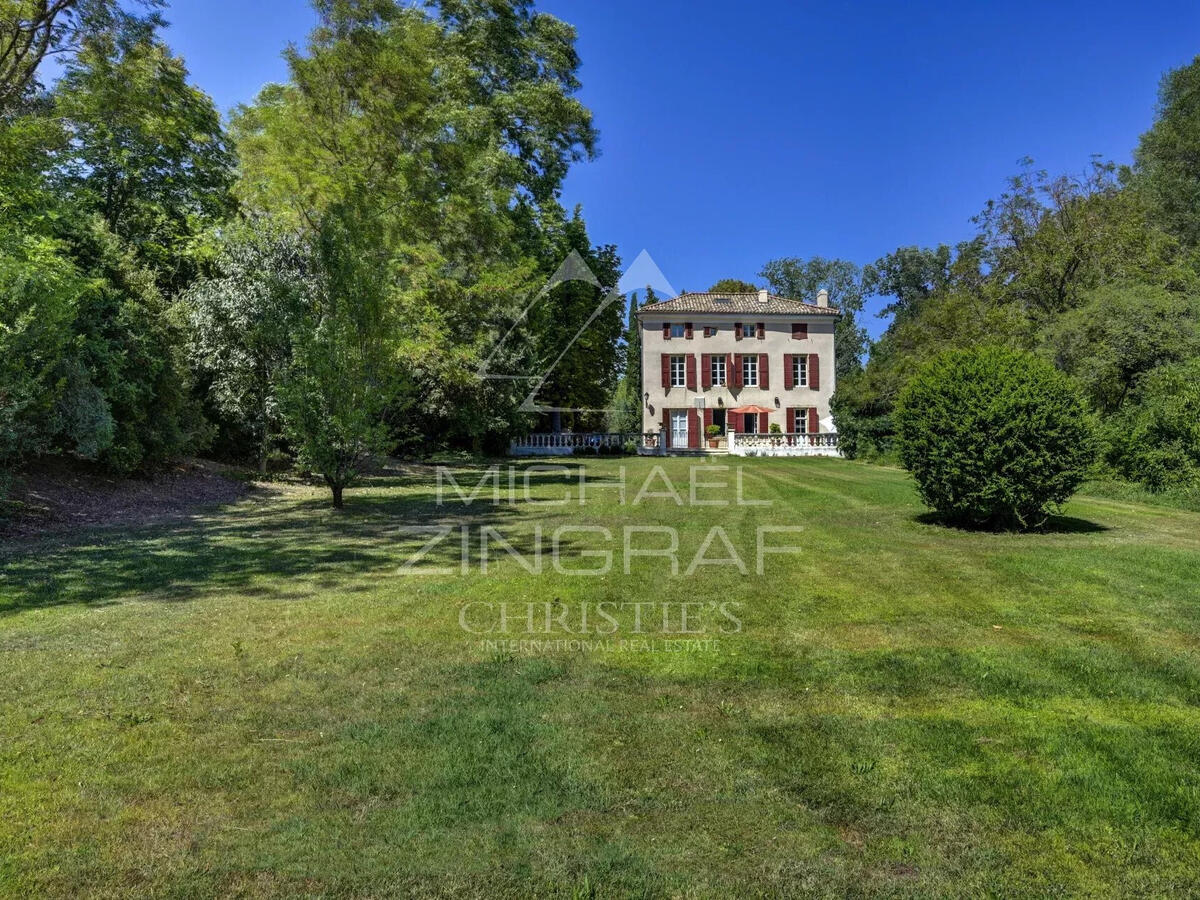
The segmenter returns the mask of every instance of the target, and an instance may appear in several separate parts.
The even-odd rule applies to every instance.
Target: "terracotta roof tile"
[[[820,307],[814,304],[769,294],[766,302],[760,301],[758,293],[685,292],[674,298],[641,307],[637,312],[638,316],[672,313],[706,313],[804,315],[824,315],[841,316],[840,310],[833,307]]]

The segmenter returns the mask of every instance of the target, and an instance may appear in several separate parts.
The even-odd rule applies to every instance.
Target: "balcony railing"
[[[744,434],[730,431],[728,437],[729,453],[737,455],[777,455],[784,456],[807,455],[840,455],[838,448],[838,435],[832,432],[822,433],[812,433]]]
[[[509,454],[513,456],[572,455],[576,452],[616,452],[622,450],[630,440],[635,446],[640,444],[644,436],[638,433],[566,432],[556,433],[533,433],[521,438],[515,438],[510,441]]]

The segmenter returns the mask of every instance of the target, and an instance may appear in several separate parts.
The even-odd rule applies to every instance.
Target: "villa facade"
[[[829,405],[835,386],[835,354],[834,329],[841,311],[829,306],[828,295],[823,289],[812,303],[781,297],[763,290],[753,293],[684,293],[675,298],[642,307],[637,314],[642,336],[643,432],[658,432],[661,450],[700,450],[709,446],[707,426],[717,426],[719,443],[724,445],[730,432],[742,437],[772,434],[771,425],[779,426],[775,444],[810,447],[823,443],[813,436],[834,432]]]

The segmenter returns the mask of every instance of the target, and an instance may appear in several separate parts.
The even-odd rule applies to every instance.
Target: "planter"
[[[719,445],[719,439],[708,439],[708,445],[710,449],[716,449]]]

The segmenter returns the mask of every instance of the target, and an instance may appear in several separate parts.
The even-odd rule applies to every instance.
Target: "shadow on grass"
[[[1023,530],[999,525],[966,523],[947,519],[937,512],[924,512],[913,517],[913,522],[968,533],[993,534],[1083,534],[1103,533],[1112,530],[1110,526],[1071,516],[1051,516],[1040,527]]]
[[[441,541],[426,551],[417,564],[418,569],[443,568],[460,572],[463,563],[460,527],[469,529],[467,571],[479,573],[480,529],[518,520],[515,529],[504,528],[503,538],[524,558],[538,551],[527,503],[492,503],[490,491],[470,505],[452,500],[438,504],[438,494],[418,478],[408,483],[409,492],[401,495],[372,492],[394,484],[391,479],[364,482],[342,511],[333,511],[325,499],[237,506],[206,513],[190,519],[132,528],[95,529],[54,541],[16,547],[0,555],[0,616],[65,604],[101,606],[135,597],[166,601],[189,601],[199,596],[233,592],[264,600],[303,599],[325,589],[346,592],[366,590],[362,579],[406,575],[402,565],[443,530]],[[577,545],[564,537],[557,544],[564,553]],[[495,563],[505,552],[497,545],[488,552]]]

